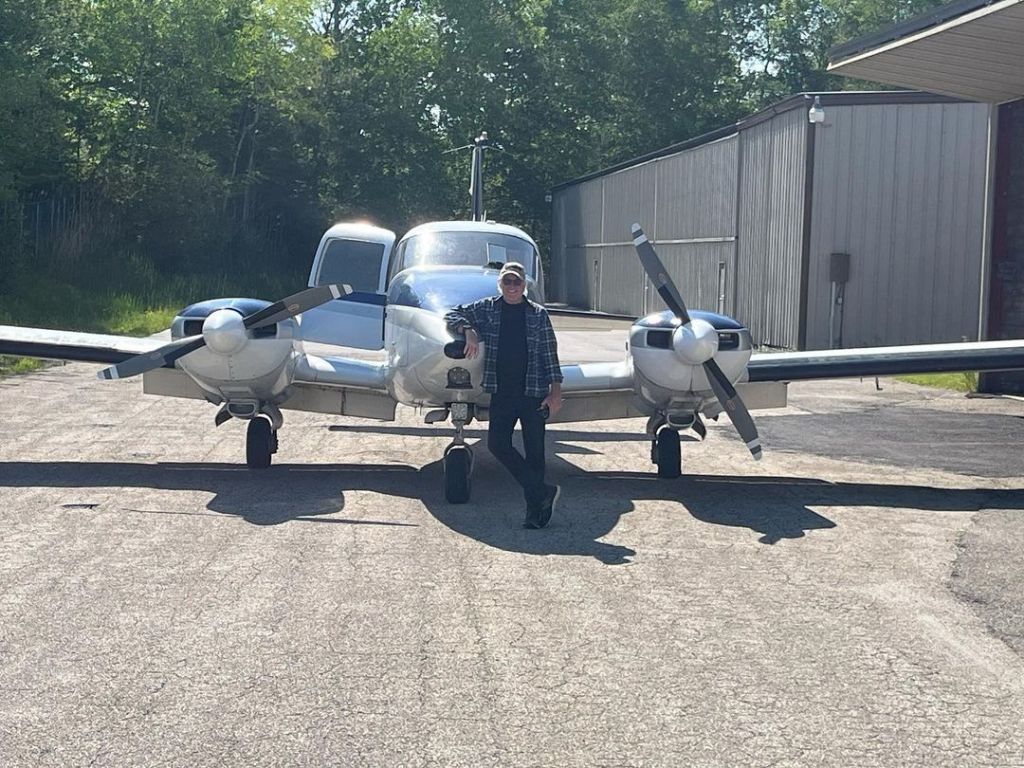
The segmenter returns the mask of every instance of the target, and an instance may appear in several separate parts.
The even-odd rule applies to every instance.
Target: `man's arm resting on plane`
[[[444,315],[444,319],[450,333],[454,335],[461,335],[472,329],[479,335],[479,326],[487,321],[483,313],[484,302],[474,302],[470,304],[457,306]]]

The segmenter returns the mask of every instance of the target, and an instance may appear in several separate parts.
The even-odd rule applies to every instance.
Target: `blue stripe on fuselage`
[[[345,301],[364,304],[382,306],[386,306],[386,296],[382,294],[357,291],[339,298],[335,301]]]

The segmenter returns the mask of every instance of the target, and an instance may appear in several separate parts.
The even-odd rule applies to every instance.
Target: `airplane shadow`
[[[453,506],[444,500],[440,460],[424,466],[369,464],[279,465],[253,472],[240,465],[175,463],[141,464],[105,462],[0,462],[0,487],[101,488],[120,487],[204,491],[214,494],[206,507],[211,513],[234,515],[254,525],[275,525],[295,520],[357,525],[416,526],[406,521],[334,516],[345,509],[345,491],[367,490],[386,495],[418,499],[439,522],[456,532],[502,550],[540,555],[590,556],[606,564],[626,564],[636,551],[624,545],[602,541],[615,529],[622,516],[633,511],[638,500],[675,503],[699,521],[711,525],[745,528],[760,535],[759,541],[767,545],[804,536],[807,531],[833,528],[837,524],[811,507],[860,506],[919,509],[938,512],[989,509],[1024,510],[1024,489],[942,489],[921,486],[860,483],[834,483],[812,478],[690,475],[674,480],[660,480],[650,473],[619,471],[588,473],[558,457],[550,459],[550,479],[564,486],[563,502],[550,526],[542,531],[522,529],[523,501],[518,488],[490,456],[479,448],[471,502]],[[155,514],[202,514],[206,513],[135,509],[131,512]]]
[[[126,487],[178,491],[205,491],[214,495],[207,505],[209,512],[236,516],[254,525],[275,525],[295,520],[359,525],[416,526],[409,522],[355,518],[326,517],[343,511],[345,507],[344,491],[367,488],[391,495],[408,495],[415,483],[417,468],[406,465],[353,464],[309,465],[274,465],[267,469],[254,471],[237,464],[213,463],[29,462],[0,462],[0,487],[48,487],[55,488]],[[129,509],[137,513],[184,515],[204,513],[167,510]]]

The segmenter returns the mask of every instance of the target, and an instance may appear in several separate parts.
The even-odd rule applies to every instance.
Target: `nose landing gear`
[[[465,443],[463,429],[473,418],[472,405],[464,403],[453,403],[450,409],[452,423],[456,430],[453,442],[446,448],[443,461],[445,497],[448,502],[454,504],[462,504],[469,501],[471,489],[471,477],[473,465],[473,452]]]

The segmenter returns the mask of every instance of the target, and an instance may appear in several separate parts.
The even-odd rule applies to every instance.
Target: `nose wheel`
[[[446,451],[443,462],[444,475],[445,497],[450,504],[462,504],[468,502],[471,494],[471,479],[473,459],[472,452],[468,446],[453,444]]]
[[[467,403],[453,403],[450,407],[451,422],[455,428],[455,436],[453,442],[446,448],[443,461],[445,497],[450,504],[462,504],[469,501],[471,490],[471,477],[473,465],[473,453],[464,441],[464,428],[473,418],[473,408]],[[428,414],[427,420],[429,424],[432,415]]]
[[[273,429],[270,419],[260,416],[251,419],[248,423],[246,441],[246,462],[248,467],[254,469],[266,468],[270,466],[272,455],[277,452],[278,446],[277,430]]]

